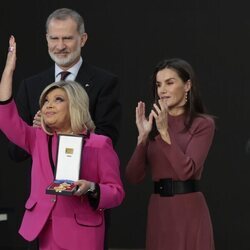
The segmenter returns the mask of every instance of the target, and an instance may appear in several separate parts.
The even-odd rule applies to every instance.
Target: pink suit
[[[87,139],[83,150],[81,171],[79,179],[85,179],[99,184],[100,188],[100,201],[97,209],[95,210],[91,207],[86,196],[79,197],[49,195],[45,193],[46,187],[55,179],[52,170],[49,159],[48,148],[48,136],[42,129],[29,126],[19,117],[14,100],[0,105],[0,128],[7,137],[13,142],[24,149],[32,155],[31,192],[25,206],[26,210],[23,219],[19,232],[26,240],[31,241],[38,237],[41,231],[48,220],[52,222],[53,238],[59,247],[72,250],[79,250],[83,249],[92,250],[99,250],[103,248],[104,234],[104,209],[116,207],[121,204],[124,197],[124,192],[120,177],[119,168],[119,160],[113,148],[111,140],[107,137],[91,133],[90,138]],[[52,140],[52,150],[55,163],[58,136],[54,134]]]

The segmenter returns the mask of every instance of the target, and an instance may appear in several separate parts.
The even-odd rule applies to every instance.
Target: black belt
[[[154,182],[154,193],[159,194],[161,195],[159,196],[173,196],[176,194],[182,194],[194,192],[198,192],[199,190],[198,183],[200,182],[197,180],[177,181],[173,180],[170,178],[168,179],[160,179],[160,181],[156,182]]]

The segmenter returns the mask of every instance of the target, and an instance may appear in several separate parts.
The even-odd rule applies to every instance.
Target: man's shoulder
[[[93,75],[91,76],[106,78],[117,78],[117,75],[116,75],[110,71],[103,68],[101,68],[91,64],[84,62],[80,70],[85,71],[89,74]]]
[[[25,82],[27,84],[31,84],[35,82],[35,83],[38,82],[52,78],[53,80],[54,74],[54,67],[51,67],[38,73],[30,76],[24,79],[23,82]]]

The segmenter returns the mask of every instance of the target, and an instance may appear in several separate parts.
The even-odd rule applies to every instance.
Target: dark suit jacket
[[[118,80],[116,76],[106,71],[88,64],[84,60],[75,80],[84,87],[89,96],[90,102],[90,112],[96,127],[95,133],[105,135],[111,138],[114,145],[115,145],[118,139],[121,119],[121,106],[119,100],[119,91]],[[55,81],[55,67],[53,66],[47,70],[24,80],[21,84],[16,99],[16,101],[20,115],[28,124],[32,125],[34,116],[39,109],[39,98],[41,93],[46,86]],[[23,151],[12,144],[9,148],[9,153],[11,158],[16,161],[21,161],[29,157]]]

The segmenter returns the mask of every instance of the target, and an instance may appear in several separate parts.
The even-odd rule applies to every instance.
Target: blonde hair
[[[68,97],[69,101],[69,108],[71,127],[73,134],[79,134],[86,130],[93,131],[95,128],[94,122],[92,120],[89,110],[89,99],[87,94],[83,87],[78,83],[74,81],[58,81],[60,82],[55,82],[47,86],[43,91],[40,96],[39,103],[40,109],[42,108],[45,102],[48,93],[57,88],[63,89],[66,93]],[[50,127],[45,124],[43,117],[41,117],[41,125],[45,132],[49,134],[52,134]]]

